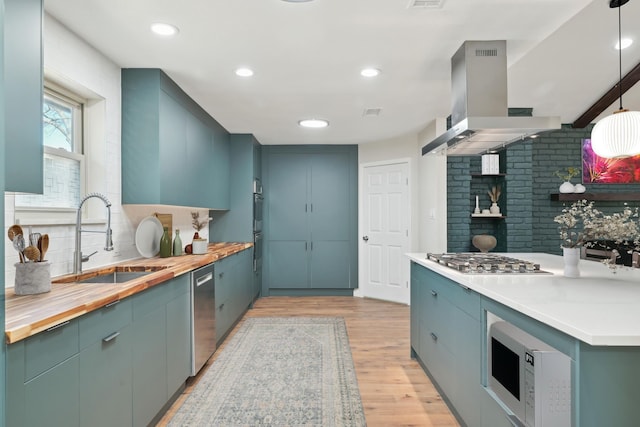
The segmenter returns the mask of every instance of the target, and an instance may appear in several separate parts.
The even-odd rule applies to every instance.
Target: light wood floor
[[[248,317],[281,316],[342,316],[345,320],[366,420],[369,427],[382,426],[455,426],[459,425],[418,363],[410,358],[410,335],[409,307],[405,305],[353,297],[268,297],[257,300],[253,308],[248,311],[226,340],[238,329],[244,319]],[[168,411],[158,425],[163,427],[180,406],[202,374],[215,359],[223,347],[224,342],[198,376],[188,382],[186,390]]]

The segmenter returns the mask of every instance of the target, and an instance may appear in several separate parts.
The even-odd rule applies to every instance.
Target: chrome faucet
[[[74,271],[73,269],[73,274],[78,274],[82,272],[82,262],[88,261],[90,257],[96,253],[97,251],[87,256],[82,256],[81,245],[81,232],[106,233],[106,240],[104,250],[109,251],[113,250],[111,223],[111,204],[107,198],[103,195],[98,193],[90,193],[83,198],[80,203],[77,212],[75,232]],[[107,226],[105,231],[84,230],[81,228],[82,206],[87,200],[94,197],[100,199],[104,202],[107,209]]]

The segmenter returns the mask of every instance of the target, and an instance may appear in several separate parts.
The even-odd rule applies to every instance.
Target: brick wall
[[[492,185],[489,177],[472,178],[470,174],[480,172],[481,158],[477,156],[448,157],[448,215],[448,251],[454,252],[475,250],[471,244],[472,235],[485,233],[495,235],[499,243],[494,251],[517,252],[543,252],[561,254],[560,242],[554,217],[560,213],[564,205],[570,203],[550,201],[550,193],[557,193],[561,182],[554,172],[571,166],[581,168],[581,155],[582,139],[590,137],[591,127],[583,129],[573,129],[568,125],[563,125],[562,129],[545,133],[536,139],[515,143],[500,152],[502,172],[507,174],[502,179],[503,193],[498,204],[507,218],[503,220],[481,219],[471,219],[470,214],[475,206],[475,195],[480,194],[481,208],[489,202],[485,190]],[[589,193],[607,192],[640,191],[640,184],[585,184]],[[606,212],[621,211],[623,202],[597,202],[596,207]],[[580,176],[571,180],[574,184],[581,181]],[[637,201],[629,206],[640,206]]]

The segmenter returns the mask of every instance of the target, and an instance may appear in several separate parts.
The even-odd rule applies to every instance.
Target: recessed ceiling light
[[[164,23],[153,23],[151,26],[151,30],[156,34],[163,36],[171,36],[176,35],[179,31],[177,27],[173,25]]]
[[[254,73],[252,69],[244,67],[243,67],[236,69],[235,72],[236,75],[242,77],[250,77],[254,75]]]
[[[299,121],[298,124],[303,127],[312,128],[322,128],[326,127],[330,124],[327,120],[321,119],[305,119]]]
[[[307,2],[314,1],[312,0],[281,0],[283,1],[293,3],[298,3]]]
[[[628,48],[633,42],[633,40],[628,38],[624,38],[620,40],[622,41],[620,42],[616,42],[615,49],[619,50],[622,49]]]
[[[365,77],[375,77],[379,75],[380,74],[380,70],[375,68],[365,68],[363,69],[362,69],[360,74]]]

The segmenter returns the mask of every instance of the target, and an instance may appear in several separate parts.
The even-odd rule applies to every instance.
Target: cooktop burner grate
[[[427,253],[427,259],[434,261],[463,273],[476,274],[533,274],[540,273],[551,274],[541,269],[539,264],[527,261],[496,254],[484,253],[443,253],[439,254]]]

